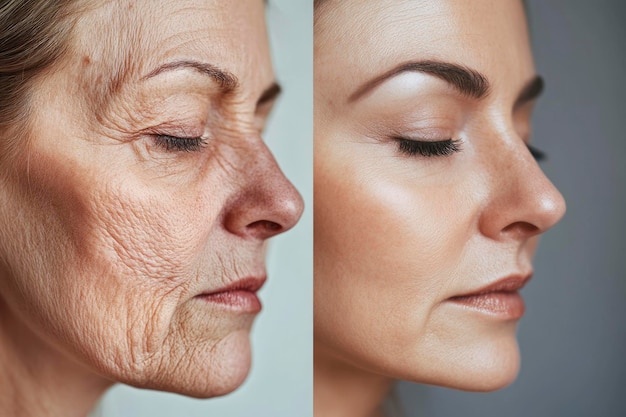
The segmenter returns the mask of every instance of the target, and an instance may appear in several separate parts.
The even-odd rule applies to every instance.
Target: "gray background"
[[[615,0],[535,0],[527,2],[537,70],[546,78],[546,90],[537,107],[534,120],[534,142],[549,155],[542,167],[568,201],[568,211],[563,220],[543,238],[535,263],[535,278],[525,291],[527,313],[520,323],[519,338],[522,355],[521,374],[513,385],[496,393],[479,394],[401,383],[398,389],[407,417],[472,416],[540,417],[547,416],[626,416],[626,257],[625,250],[626,218],[626,80],[626,2]]]
[[[252,371],[242,387],[228,396],[206,400],[196,400],[176,395],[136,389],[120,385],[113,388],[106,395],[97,412],[107,417],[210,417],[312,417],[312,2],[308,0],[269,0],[268,22],[277,77],[283,88],[283,94],[276,107],[267,130],[266,141],[286,175],[304,196],[306,208],[303,217],[294,229],[272,240],[268,260],[268,281],[260,293],[264,308],[257,319],[252,333],[253,353]]]

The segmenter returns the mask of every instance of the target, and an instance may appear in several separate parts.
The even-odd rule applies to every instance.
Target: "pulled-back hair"
[[[48,69],[63,56],[67,49],[72,26],[69,6],[77,0],[0,0],[0,142],[1,160],[16,150],[18,132],[25,130],[29,117],[29,94],[34,80]]]

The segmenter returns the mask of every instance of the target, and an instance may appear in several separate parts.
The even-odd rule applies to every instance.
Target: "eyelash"
[[[207,143],[205,139],[201,137],[187,138],[178,137],[166,135],[153,135],[155,145],[169,152],[195,152],[206,146]]]
[[[398,149],[400,153],[410,156],[437,157],[438,156],[448,156],[453,154],[462,150],[461,145],[461,140],[457,140],[449,139],[441,141],[419,141],[403,138],[395,138],[398,143]]]
[[[401,153],[410,156],[418,156],[428,157],[447,156],[451,155],[462,150],[461,145],[461,140],[457,140],[449,139],[441,141],[419,141],[403,138],[394,138],[398,143],[398,148]],[[529,151],[536,161],[540,162],[545,160],[547,156],[544,152],[529,144],[527,147]]]
[[[529,151],[536,161],[539,162],[544,161],[547,157],[548,156],[544,152],[533,146],[529,144],[528,143],[527,147]]]

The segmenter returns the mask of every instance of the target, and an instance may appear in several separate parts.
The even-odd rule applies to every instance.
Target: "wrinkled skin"
[[[497,0],[377,1],[329,1],[316,11],[315,42],[315,239],[315,404],[320,416],[368,415],[363,403],[380,401],[386,388],[380,379],[402,379],[469,390],[493,390],[511,383],[518,371],[519,357],[515,334],[517,320],[500,320],[447,301],[450,297],[470,292],[511,274],[529,274],[538,236],[556,223],[566,210],[563,198],[546,177],[526,147],[529,137],[532,101],[516,107],[516,98],[535,74],[522,2]],[[478,100],[459,92],[438,77],[418,72],[406,72],[384,81],[354,101],[351,97],[364,83],[407,61],[436,60],[465,66],[483,74],[491,86],[486,97]],[[461,139],[461,151],[447,156],[409,156],[400,151],[396,136],[435,141]],[[340,381],[346,385],[363,381],[379,394],[366,395],[364,390],[341,388]],[[341,413],[341,403],[355,399]]]
[[[302,212],[302,199],[282,174],[260,135],[272,102],[257,102],[274,80],[267,41],[262,0],[236,1],[199,0],[182,2],[112,1],[87,10],[79,17],[68,55],[50,72],[41,77],[33,90],[32,117],[21,156],[4,164],[0,184],[0,305],[5,323],[4,330],[22,327],[36,350],[59,352],[60,356],[107,380],[201,397],[225,394],[241,384],[250,367],[249,333],[255,314],[239,312],[195,297],[202,292],[217,290],[241,278],[265,276],[264,251],[266,239],[293,226]],[[234,74],[240,85],[225,94],[216,80],[190,67],[147,75],[163,64],[181,60],[204,62]],[[204,136],[206,145],[188,152],[164,148],[154,139],[156,134],[184,137]]]

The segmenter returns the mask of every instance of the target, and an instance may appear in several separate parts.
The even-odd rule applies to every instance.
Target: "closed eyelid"
[[[398,145],[398,151],[403,154],[410,156],[435,157],[442,157],[451,155],[462,150],[461,143],[463,142],[459,139],[456,140],[450,139],[436,141],[420,140],[415,140],[407,138],[398,137],[394,138]]]
[[[542,77],[537,75],[530,80],[522,89],[516,100],[514,105],[514,109],[517,109],[525,104],[536,100],[542,93],[545,87],[545,83]]]
[[[546,161],[547,157],[546,153],[535,147],[529,144],[526,145],[529,151],[535,160],[539,162]]]
[[[158,134],[153,136],[155,144],[168,152],[194,152],[199,150],[207,145],[206,139],[202,137],[178,137],[166,135],[160,135]]]
[[[265,89],[257,101],[256,105],[257,109],[260,107],[270,103],[275,102],[279,95],[281,94],[282,90],[281,86],[277,82],[273,82],[269,87]]]

